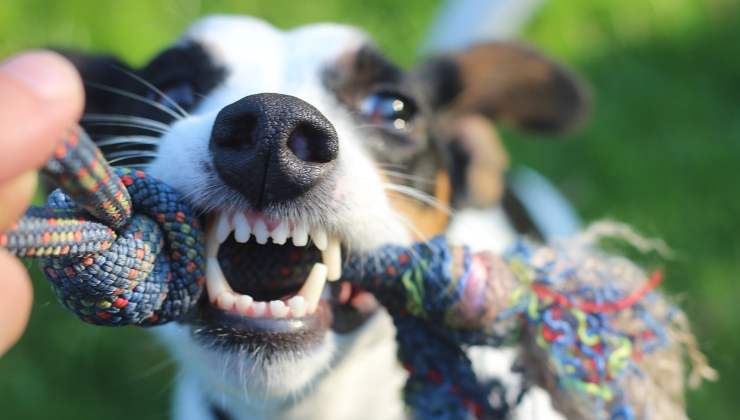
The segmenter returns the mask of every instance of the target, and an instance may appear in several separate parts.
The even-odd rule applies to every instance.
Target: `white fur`
[[[223,83],[205,97],[191,115],[175,122],[161,139],[156,159],[150,165],[149,172],[186,194],[188,199],[203,210],[230,207],[217,197],[225,188],[215,175],[204,170],[211,157],[208,147],[211,130],[217,114],[222,108],[248,95],[267,92],[294,95],[313,105],[330,120],[339,134],[339,153],[334,190],[323,200],[330,205],[330,216],[320,221],[329,230],[338,233],[351,250],[371,249],[385,243],[408,243],[409,236],[404,225],[395,215],[387,199],[377,170],[366,152],[347,112],[323,86],[320,79],[323,70],[343,53],[356,49],[366,42],[365,34],[353,28],[333,24],[313,25],[286,32],[280,31],[260,20],[246,17],[217,16],[207,18],[193,25],[182,39],[199,41],[229,72]],[[204,403],[218,404],[236,419],[279,418],[349,418],[359,409],[372,418],[399,418],[403,410],[399,395],[404,376],[396,365],[393,332],[386,314],[380,314],[355,334],[340,337],[329,331],[321,344],[301,355],[287,354],[267,364],[246,355],[208,349],[195,342],[185,326],[171,325],[160,328],[162,338],[181,363],[181,379],[177,389],[175,419],[203,419]],[[315,216],[297,209],[298,216],[316,224]]]

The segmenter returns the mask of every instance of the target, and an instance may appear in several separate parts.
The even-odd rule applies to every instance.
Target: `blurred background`
[[[735,419],[739,408],[740,370],[735,359],[740,352],[740,248],[740,7],[738,0],[548,0],[537,8],[520,36],[573,68],[592,84],[596,105],[589,127],[560,141],[537,138],[503,129],[513,162],[534,167],[557,185],[587,221],[610,217],[630,224],[646,235],[661,237],[677,252],[675,258],[664,262],[667,278],[665,287],[684,304],[702,347],[721,377],[687,396],[692,419]],[[355,2],[339,0],[292,1],[288,0],[234,0],[90,1],[4,0],[0,5],[0,58],[22,49],[51,45],[114,53],[139,65],[175,39],[190,22],[202,14],[224,12],[256,15],[284,28],[316,21],[348,22],[368,30],[390,56],[405,66],[416,62],[436,16],[444,9],[439,1],[422,0]],[[108,329],[84,325],[57,304],[47,284],[36,276],[36,301],[29,329],[18,346],[0,360],[0,419],[161,419],[169,416],[169,398],[175,374],[174,364],[146,331],[132,328]]]

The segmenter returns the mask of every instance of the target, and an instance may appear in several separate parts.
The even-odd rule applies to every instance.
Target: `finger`
[[[30,171],[4,182],[0,186],[0,232],[9,228],[12,224],[18,220],[29,204],[35,190],[37,182],[37,175],[35,171]]]
[[[33,296],[30,282],[25,269],[20,261],[0,249],[0,355],[4,354],[21,337],[29,318]]]
[[[84,100],[84,94],[80,78],[72,64],[58,54],[47,51],[35,51],[17,55],[0,64],[0,126],[3,132],[0,138],[0,183],[42,165],[51,153],[53,147],[78,120],[82,111]]]

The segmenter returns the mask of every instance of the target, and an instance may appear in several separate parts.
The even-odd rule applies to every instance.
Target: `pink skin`
[[[62,57],[52,52],[40,51],[31,51],[11,57],[0,65],[0,125],[3,129],[3,134],[0,138],[0,231],[5,230],[17,220],[29,204],[35,188],[35,171],[47,160],[55,145],[69,128],[73,127],[79,119],[83,109],[84,95],[82,83],[74,67]],[[0,355],[4,354],[21,336],[29,318],[33,294],[26,270],[17,259],[0,249],[0,343]]]

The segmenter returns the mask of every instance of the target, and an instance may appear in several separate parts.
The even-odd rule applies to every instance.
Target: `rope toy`
[[[663,278],[659,272],[649,277],[627,260],[601,253],[590,241],[572,240],[545,246],[521,240],[507,254],[473,253],[465,246],[451,246],[443,235],[407,247],[387,246],[365,255],[355,255],[343,262],[343,279],[374,294],[390,313],[396,326],[399,360],[409,373],[403,396],[412,418],[507,418],[508,403],[492,397],[492,386],[478,381],[465,351],[470,345],[518,346],[535,383],[548,390],[556,407],[570,418],[625,419],[683,419],[683,359],[685,352],[694,365],[690,383],[714,377],[689,330],[685,315],[655,290]],[[47,206],[30,209],[16,225],[0,236],[0,245],[21,257],[37,257],[59,300],[82,320],[98,325],[127,325],[150,326],[178,320],[196,304],[204,287],[204,236],[199,218],[176,191],[140,171],[110,168],[93,142],[79,128],[63,141],[43,171],[61,186],[50,195]]]

